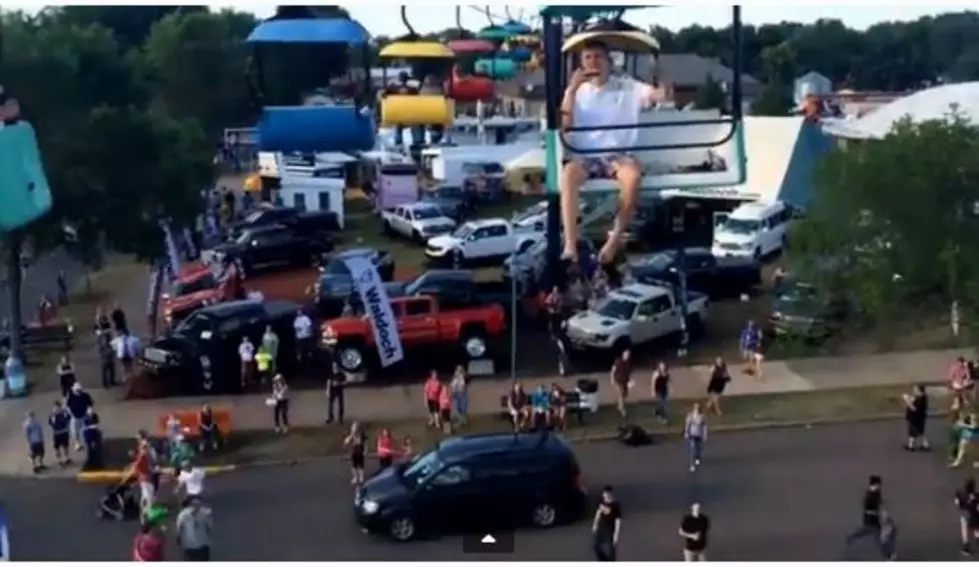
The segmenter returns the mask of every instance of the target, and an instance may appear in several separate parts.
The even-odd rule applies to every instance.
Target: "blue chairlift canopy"
[[[518,46],[510,50],[509,54],[512,59],[517,62],[523,63],[527,62],[532,58],[532,54],[531,50],[525,47]]]
[[[514,35],[518,35],[531,34],[533,31],[531,27],[521,22],[510,20],[503,24],[501,27],[507,32]]]
[[[493,25],[482,29],[476,34],[477,38],[492,41],[502,42],[511,38],[514,34],[501,27]]]
[[[541,17],[567,17],[581,21],[587,20],[596,14],[614,13],[620,10],[625,10],[647,8],[652,6],[620,5],[551,5],[543,7],[540,12]]]
[[[311,19],[282,19],[266,21],[255,27],[247,39],[248,43],[325,43],[366,44],[370,39],[370,33],[357,21],[345,19],[335,19],[313,18]]]

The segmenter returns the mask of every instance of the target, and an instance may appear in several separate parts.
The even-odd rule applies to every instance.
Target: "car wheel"
[[[424,243],[423,237],[422,237],[421,233],[417,231],[413,231],[411,237],[412,240],[419,243]]]
[[[389,521],[388,530],[390,537],[396,541],[403,542],[409,541],[415,537],[415,525],[413,519],[407,516],[396,516]]]
[[[465,258],[461,250],[454,250],[451,254],[452,264],[455,269],[461,269],[465,262]]]
[[[336,358],[338,366],[343,370],[350,373],[356,373],[362,370],[365,365],[365,357],[363,348],[357,344],[349,343],[340,343],[336,349]]]
[[[692,338],[701,336],[704,331],[704,326],[702,317],[698,314],[692,314],[687,317],[686,323],[687,334]]]
[[[534,506],[531,517],[532,525],[539,528],[548,528],[554,526],[557,521],[558,517],[557,509],[551,504],[546,502],[542,502]]]
[[[389,236],[393,236],[394,234],[393,228],[389,222],[385,222],[383,225],[382,231],[384,235]]]
[[[489,350],[486,340],[482,333],[474,331],[464,334],[461,344],[463,350],[469,359],[479,359],[485,356]]]
[[[517,253],[519,254],[523,254],[533,246],[533,242],[531,241],[527,241],[523,243],[522,243],[518,249]]]
[[[754,254],[754,259],[759,260],[763,259],[762,258],[762,249],[759,247],[755,249]]]

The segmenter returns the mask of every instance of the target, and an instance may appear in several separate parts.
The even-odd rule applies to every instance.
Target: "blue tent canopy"
[[[329,43],[366,44],[370,39],[370,34],[359,22],[345,19],[282,19],[266,21],[255,27],[247,39],[248,43]]]
[[[502,27],[505,31],[515,35],[531,34],[533,31],[531,27],[521,22],[511,20],[503,24]]]
[[[502,42],[511,38],[514,34],[498,26],[489,26],[479,31],[476,35],[479,39]]]

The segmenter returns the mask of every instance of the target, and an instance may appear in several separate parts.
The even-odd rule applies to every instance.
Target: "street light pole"
[[[515,250],[511,254],[509,260],[509,271],[511,283],[511,299],[510,303],[511,313],[510,360],[510,369],[509,369],[511,381],[516,381],[517,345],[517,331],[518,297],[516,260],[517,254]]]

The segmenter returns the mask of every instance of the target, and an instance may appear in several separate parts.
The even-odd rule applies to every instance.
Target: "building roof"
[[[828,121],[823,125],[824,132],[838,137],[850,139],[881,139],[890,133],[896,123],[907,116],[914,122],[919,122],[948,118],[954,110],[971,123],[979,125],[979,81],[939,86],[917,92],[879,107],[858,119]]]

